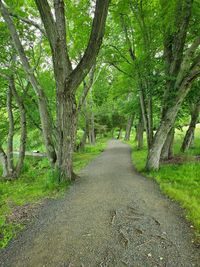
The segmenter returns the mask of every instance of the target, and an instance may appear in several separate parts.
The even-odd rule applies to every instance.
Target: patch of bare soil
[[[125,266],[134,267],[200,267],[200,250],[193,244],[193,234],[189,224],[184,218],[183,212],[176,203],[171,201],[161,193],[156,183],[139,175],[134,171],[131,160],[131,151],[129,146],[114,140],[109,142],[108,147],[105,151],[82,171],[81,177],[70,189],[64,198],[55,200],[49,200],[42,208],[34,223],[28,227],[0,253],[0,267],[62,267],[66,266],[77,267],[94,267],[98,266],[121,267]]]
[[[15,206],[13,209],[11,214],[7,217],[8,222],[12,222],[17,223],[26,224],[30,221],[31,221],[37,216],[38,210],[43,204],[42,202],[37,202],[39,203],[28,203],[24,205],[20,206]]]

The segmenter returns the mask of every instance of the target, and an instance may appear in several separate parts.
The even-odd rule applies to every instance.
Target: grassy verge
[[[176,156],[184,156],[189,160],[182,164],[162,164],[159,171],[153,171],[149,173],[145,173],[145,166],[147,154],[146,146],[143,150],[139,151],[136,148],[136,144],[130,143],[133,149],[132,159],[135,166],[138,171],[149,177],[156,179],[160,186],[161,190],[171,198],[178,201],[186,211],[187,215],[186,214],[187,218],[194,226],[198,237],[200,237],[200,162],[191,162],[191,157],[199,154],[200,148],[200,141],[197,139],[200,133],[200,129],[197,129],[195,147],[191,149],[185,154],[180,153],[180,149],[181,143],[185,132],[177,131],[176,133],[174,151]]]
[[[69,186],[69,182],[62,183],[58,183],[56,176],[48,166],[48,162],[46,158],[41,159],[41,158],[26,157],[25,163],[22,175],[18,180],[10,181],[6,181],[0,180],[0,248],[5,247],[8,243],[16,234],[23,227],[23,223],[21,222],[20,217],[27,216],[27,212],[28,214],[35,204],[41,202],[42,199],[50,197],[55,197],[62,196]],[[86,146],[85,151],[81,153],[74,153],[74,167],[76,172],[78,172],[85,166],[104,149],[106,144],[106,140],[100,141],[94,146]]]

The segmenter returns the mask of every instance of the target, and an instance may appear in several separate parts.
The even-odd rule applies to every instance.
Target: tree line
[[[23,167],[26,149],[32,140],[28,137],[36,128],[38,139],[42,133],[43,142],[51,168],[56,170],[60,181],[67,179],[75,179],[76,175],[73,170],[73,151],[83,149],[87,139],[94,145],[96,136],[113,135],[118,128],[117,138],[121,138],[122,131],[125,130],[125,140],[129,140],[133,124],[136,128],[136,139],[140,150],[143,145],[143,132],[147,136],[148,155],[146,165],[147,170],[158,170],[161,159],[171,158],[175,127],[181,127],[191,117],[190,124],[182,145],[181,150],[186,151],[193,142],[195,127],[198,121],[200,106],[199,84],[200,66],[200,5],[197,0],[172,0],[168,1],[160,0],[113,0],[79,1],[49,0],[6,1],[0,0],[1,17],[0,28],[2,37],[0,54],[1,60],[0,78],[1,90],[0,112],[1,116],[0,128],[0,156],[4,177],[19,177]],[[17,163],[14,159],[13,148],[14,137],[17,133],[19,137],[19,155]]]

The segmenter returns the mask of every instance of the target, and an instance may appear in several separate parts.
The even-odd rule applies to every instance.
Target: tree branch
[[[46,33],[45,30],[42,28],[43,27],[34,21],[30,19],[26,18],[24,18],[12,12],[9,12],[9,15],[18,19],[29,25],[31,25],[40,30],[42,34],[46,36]]]
[[[44,25],[49,42],[52,49],[53,50],[57,49],[56,48],[56,41],[58,36],[57,35],[56,24],[52,14],[51,9],[47,0],[35,0],[35,2],[39,11],[42,21]]]
[[[111,65],[109,66],[112,66],[122,73],[129,77],[129,78],[133,78],[132,75],[131,75],[123,70],[119,67],[113,62],[107,62]]]
[[[83,56],[81,60],[70,76],[70,80],[72,88],[72,90],[75,90],[80,84],[86,76],[90,70],[95,61],[97,55],[100,49],[102,42],[104,34],[106,20],[108,12],[108,8],[110,0],[96,0],[95,14],[94,16],[92,28],[90,38],[88,44],[88,45]]]
[[[94,80],[95,66],[95,64],[91,69],[90,73],[89,74],[89,78],[88,85],[84,80],[84,87],[83,92],[81,96],[78,104],[78,109],[76,110],[80,111],[84,103],[88,93],[93,84]]]
[[[127,26],[126,26],[123,15],[121,13],[121,21],[122,25],[125,35],[126,41],[129,47],[129,53],[132,60],[134,62],[136,58],[134,49],[133,48],[129,37],[128,34]]]
[[[56,26],[59,37],[61,44],[62,54],[65,55],[66,63],[67,67],[66,72],[67,70],[67,74],[71,73],[72,69],[72,64],[71,64],[68,52],[67,44],[66,31],[66,25],[65,14],[64,1],[62,0],[54,0],[54,5],[56,21]]]
[[[130,65],[133,65],[131,63],[123,54],[119,49],[119,48],[114,45],[110,45],[110,47],[114,48],[123,59]]]

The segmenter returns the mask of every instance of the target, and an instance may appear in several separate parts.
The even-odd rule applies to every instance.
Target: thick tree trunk
[[[4,176],[4,178],[9,176],[9,171],[8,166],[7,157],[4,151],[0,145],[0,159],[2,166],[3,171],[2,176],[3,178]]]
[[[73,156],[76,133],[77,116],[76,107],[75,96],[70,96],[66,94],[70,92],[68,91],[63,95],[57,96],[60,98],[58,102],[59,104],[57,107],[58,113],[58,117],[57,121],[59,128],[59,140],[57,148],[57,154],[58,158],[57,163],[57,168],[58,172],[59,180],[67,180],[65,179],[73,180],[75,177],[73,171]]]
[[[7,157],[8,171],[11,176],[14,170],[13,153],[13,147],[14,129],[14,120],[12,106],[13,93],[12,90],[12,84],[13,76],[12,79],[9,80],[9,84],[7,94],[7,105],[8,121],[9,125],[7,141]]]
[[[175,130],[173,126],[172,128],[168,134],[165,142],[163,146],[161,154],[161,158],[162,160],[166,160],[172,158],[173,156],[173,148],[174,136]]]
[[[200,109],[200,103],[198,102],[195,106],[195,107],[192,112],[191,115],[191,119],[190,124],[185,136],[181,147],[181,151],[184,152],[189,149],[192,144],[192,143],[194,139],[194,134],[197,122],[198,122],[199,115]]]
[[[123,138],[127,141],[131,140],[130,139],[131,131],[133,123],[134,118],[134,114],[131,114],[128,119],[126,129],[125,138]]]
[[[172,103],[171,107],[167,109],[165,114],[161,121],[160,127],[158,129],[154,138],[154,140],[151,148],[148,154],[146,166],[147,171],[154,170],[158,170],[159,168],[160,159],[161,155],[162,149],[167,138],[168,134],[174,125],[175,120],[178,112],[183,101],[186,95],[189,90],[188,84],[186,84],[187,88],[181,88],[184,90],[180,90],[179,95],[175,100],[175,104]]]

